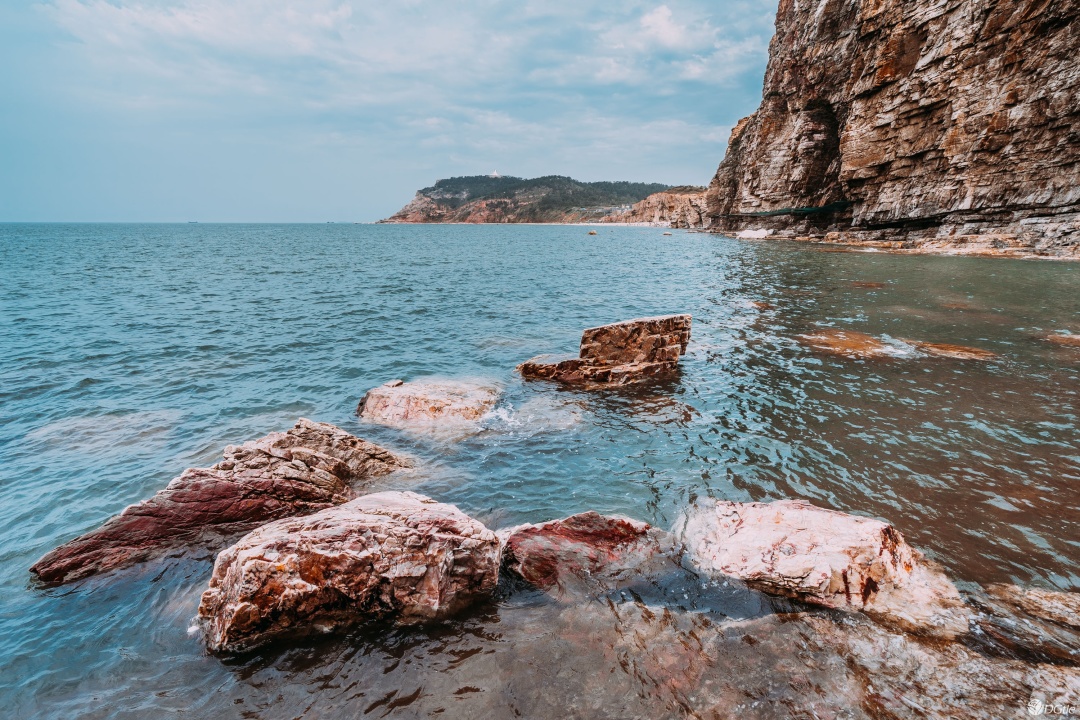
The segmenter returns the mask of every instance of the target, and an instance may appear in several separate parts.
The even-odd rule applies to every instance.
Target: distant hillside
[[[432,186],[418,191],[414,199],[399,212],[382,222],[397,223],[523,223],[527,222],[554,223],[598,220],[609,215],[627,210],[633,204],[654,193],[669,189],[668,185],[654,183],[600,182],[584,183],[565,176],[549,176],[532,179],[496,176],[469,176],[439,180]]]

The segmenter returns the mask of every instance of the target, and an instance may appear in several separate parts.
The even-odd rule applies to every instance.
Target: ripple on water
[[[661,243],[658,229],[616,228],[586,240],[578,227],[0,225],[5,262],[0,274],[0,575],[0,702],[9,714],[26,717],[136,717],[173,712],[199,717],[414,717],[442,710],[447,717],[688,716],[691,712],[767,716],[772,706],[810,715],[865,696],[866,680],[803,624],[773,614],[789,608],[742,588],[704,583],[690,571],[567,604],[519,587],[457,620],[426,630],[370,630],[267,650],[227,663],[207,655],[188,631],[213,555],[195,550],[64,589],[31,588],[26,570],[39,555],[161,488],[186,467],[215,463],[223,447],[288,428],[300,415],[332,423],[416,458],[416,471],[383,477],[370,489],[412,489],[455,504],[495,528],[565,516],[587,509],[624,514],[665,527],[697,496],[750,501],[802,496],[829,507],[887,519],[964,583],[1007,581],[1066,589],[1080,587],[1080,454],[1075,451],[1080,400],[1080,354],[1057,336],[1080,328],[1080,277],[1074,264],[829,252],[783,243],[743,243],[717,236],[687,233]],[[584,327],[673,311],[694,314],[693,338],[678,375],[660,384],[590,393],[519,381],[512,368],[536,354],[572,351]],[[361,423],[353,413],[363,392],[390,379],[489,377],[506,388],[475,434],[445,437]],[[871,337],[972,347],[1000,355],[1000,362],[965,362],[918,353],[876,361],[815,353],[795,336],[838,326]]]

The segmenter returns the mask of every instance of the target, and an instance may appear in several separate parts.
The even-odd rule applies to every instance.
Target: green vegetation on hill
[[[438,180],[433,187],[424,188],[420,193],[452,208],[478,200],[511,199],[522,200],[527,198],[536,200],[530,203],[537,211],[566,211],[577,208],[626,205],[635,203],[654,193],[669,189],[669,185],[654,183],[613,182],[580,182],[565,176],[548,176],[531,179],[512,177],[470,176]]]

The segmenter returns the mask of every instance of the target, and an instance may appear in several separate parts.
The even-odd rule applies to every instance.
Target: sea
[[[0,232],[0,716],[16,718],[694,717],[712,699],[676,688],[640,658],[658,650],[665,616],[715,625],[766,618],[779,611],[773,599],[694,573],[573,601],[508,582],[491,602],[431,628],[365,627],[223,659],[207,653],[191,625],[215,555],[197,548],[60,588],[38,587],[27,570],[39,556],[159,490],[186,468],[213,465],[225,447],[289,428],[300,417],[324,421],[419,460],[416,472],[375,482],[371,490],[408,489],[457,506],[494,529],[591,510],[628,516],[669,530],[686,508],[702,497],[751,502],[800,497],[820,506],[887,520],[965,589],[1002,581],[1063,591],[1080,588],[1080,444],[1080,349],[1050,343],[1047,334],[1080,333],[1080,265],[1065,262],[892,254],[635,227],[527,226],[179,224],[3,224]],[[670,312],[693,315],[693,335],[677,376],[644,385],[589,392],[521,380],[514,366],[538,354],[576,352],[583,328]],[[482,379],[503,388],[498,405],[474,433],[448,435],[411,432],[361,422],[355,408],[366,390],[393,379]],[[769,698],[793,671],[791,653],[763,649],[749,662],[714,668],[713,692],[751,703]],[[896,356],[870,361],[822,355],[801,344],[796,336],[824,328],[857,330],[896,344]],[[927,357],[901,341],[966,344],[1001,356],[991,363]],[[628,636],[627,612],[640,624]]]

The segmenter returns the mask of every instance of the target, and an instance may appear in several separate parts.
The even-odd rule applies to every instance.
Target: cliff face
[[[700,228],[707,227],[711,219],[707,217],[705,194],[706,189],[702,187],[683,186],[656,193],[633,205],[629,211],[610,215],[604,218],[602,222],[633,223],[676,228]]]
[[[1070,0],[781,0],[760,109],[733,129],[727,154],[706,194],[712,227],[730,231],[760,231],[903,248],[1080,256],[1080,2]]]

